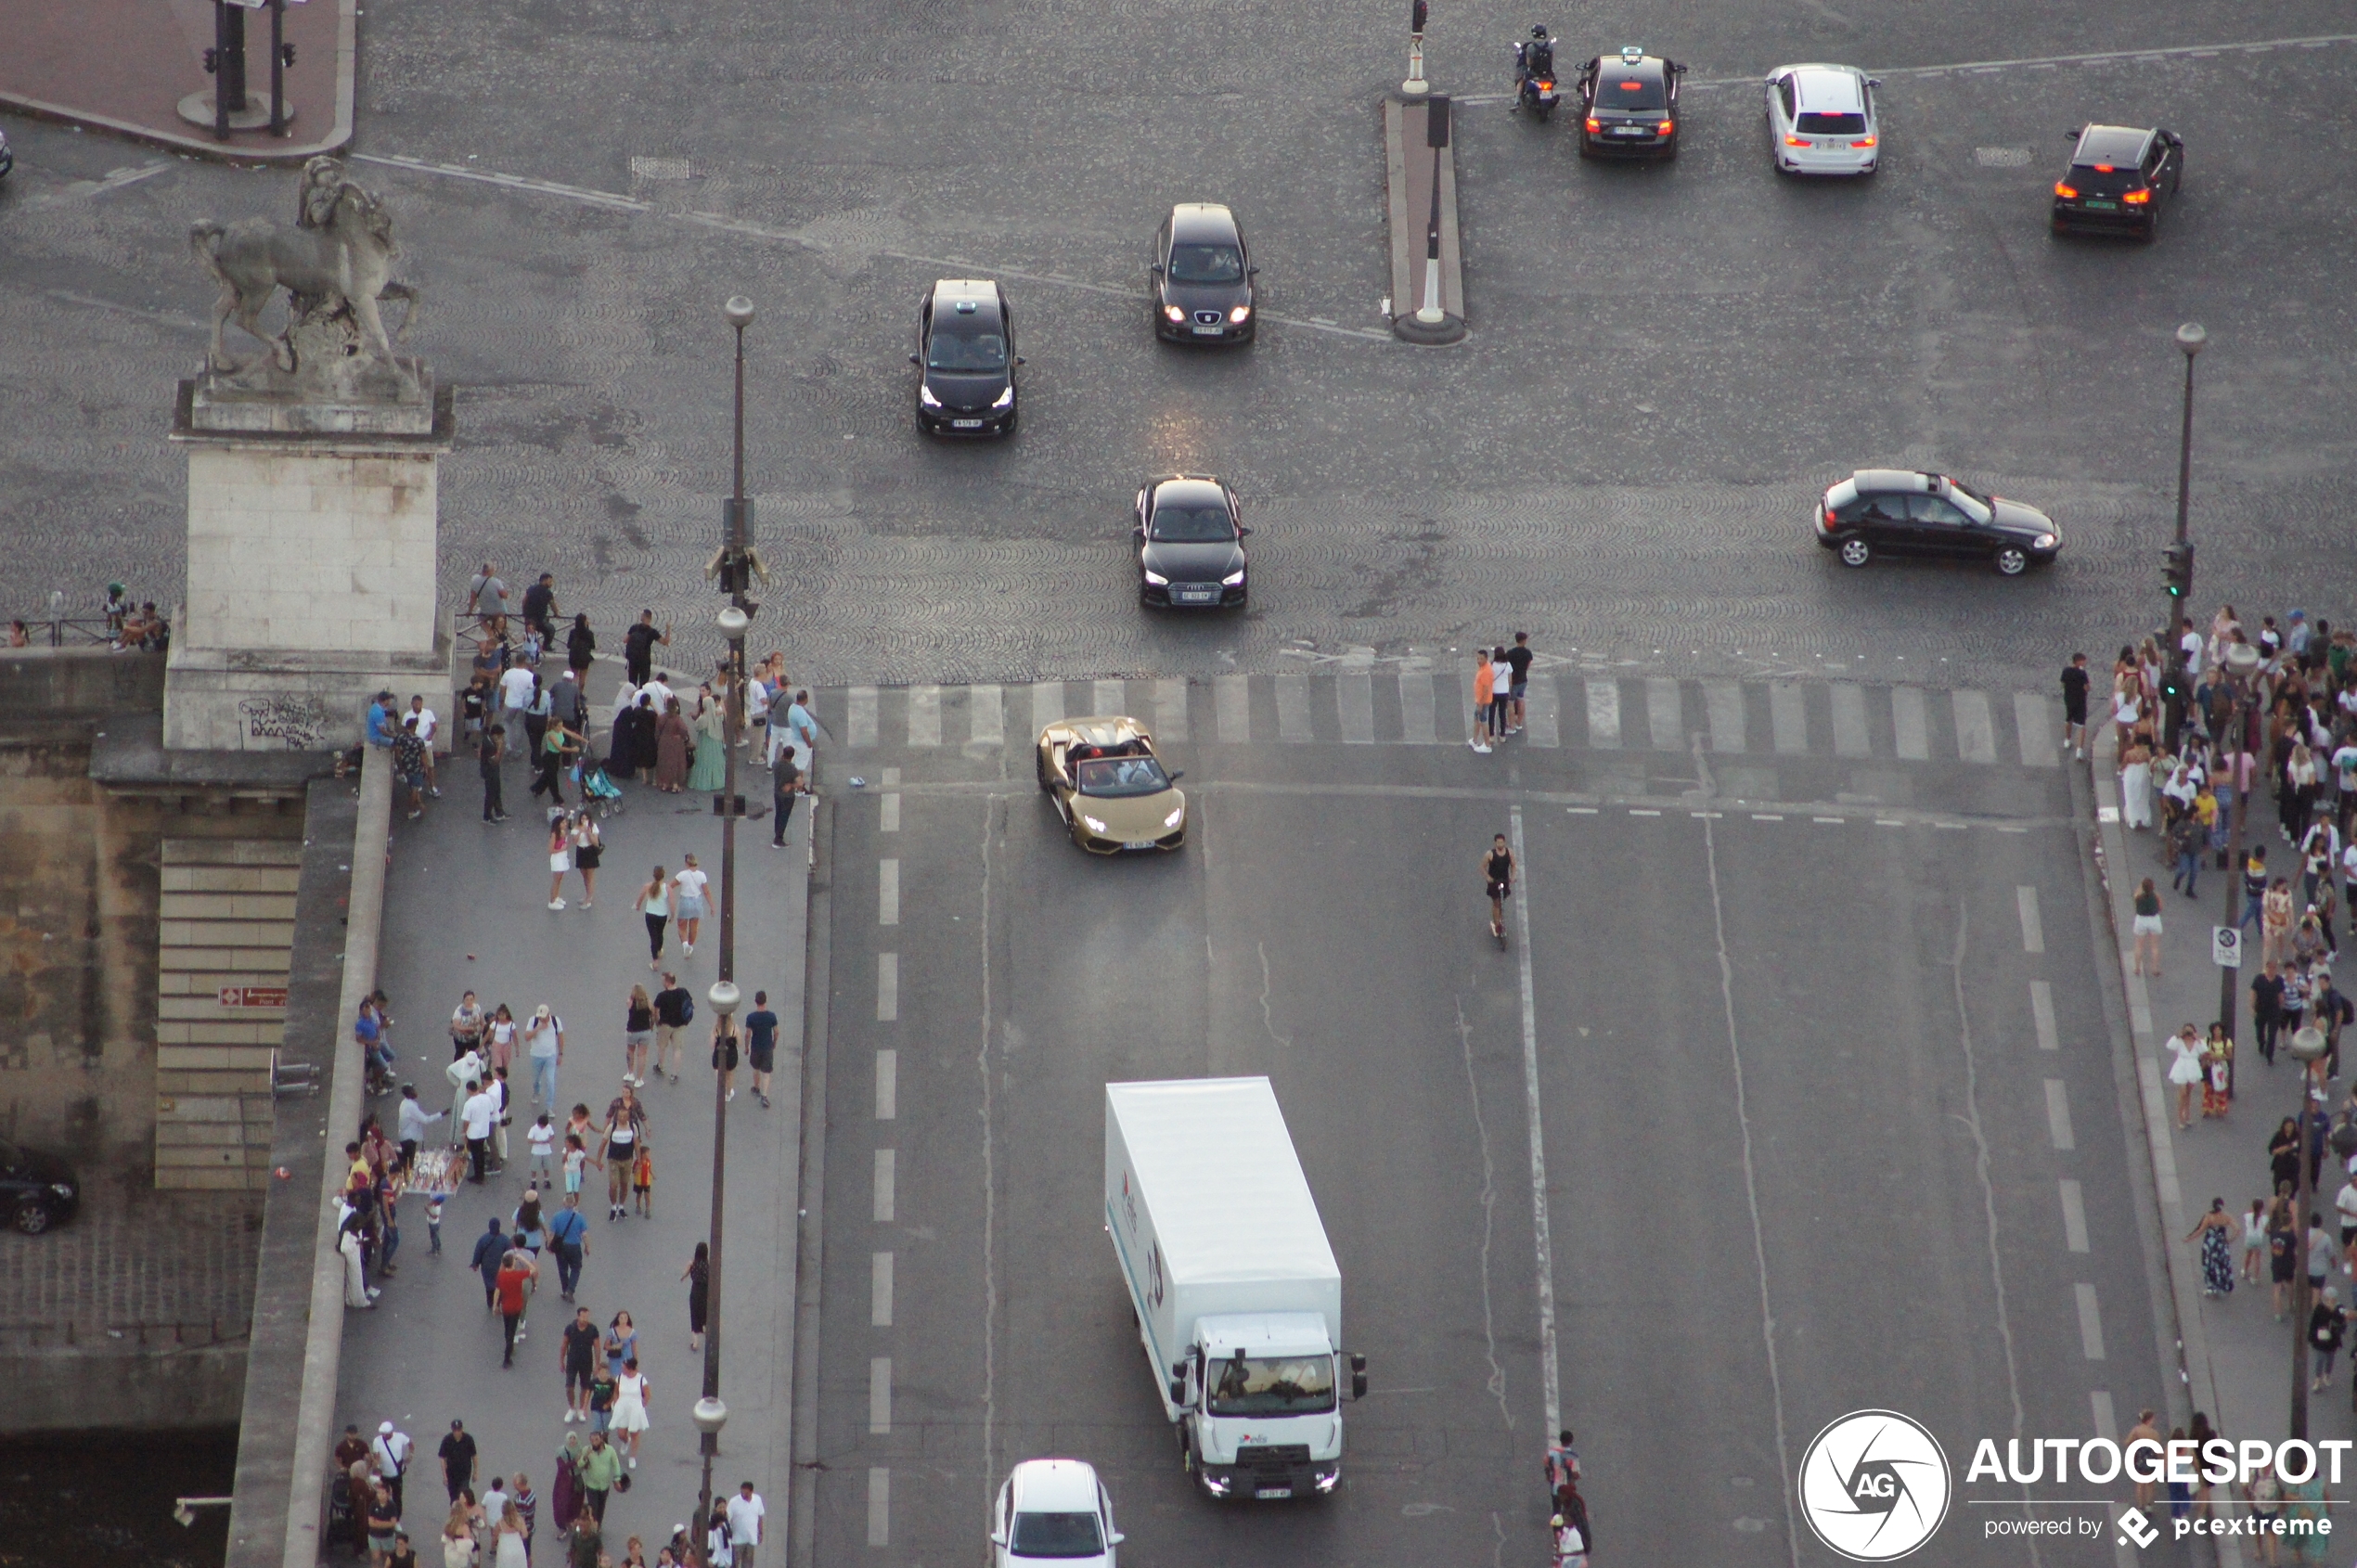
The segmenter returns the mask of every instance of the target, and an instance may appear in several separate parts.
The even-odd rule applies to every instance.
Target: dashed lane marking
[[[2037,889],[2029,885],[2017,885],[2016,901],[2024,952],[2030,954],[2041,954],[2044,950],[2041,919]]]
[[[879,861],[879,924],[882,926],[895,926],[899,924],[900,887],[900,864],[897,858],[885,858]]]
[[[896,1202],[896,1150],[890,1149],[878,1149],[873,1151],[873,1197],[872,1218],[875,1223],[889,1224],[895,1222]]]
[[[878,983],[876,1014],[878,1022],[896,1022],[898,1014],[899,975],[899,956],[895,951],[878,954]]]
[[[2076,1149],[2065,1082],[2059,1079],[2044,1079],[2043,1086],[2052,1145],[2057,1151],[2069,1151]]]
[[[869,1431],[870,1434],[888,1434],[892,1429],[892,1388],[893,1362],[890,1356],[871,1357],[869,1383]]]
[[[894,1324],[895,1253],[890,1251],[878,1251],[871,1253],[871,1327],[889,1328]]]
[[[2083,1351],[2086,1360],[2102,1361],[2106,1359],[2103,1332],[2095,1288],[2092,1284],[2080,1283],[2074,1286]]]
[[[867,1540],[869,1547],[887,1547],[890,1541],[889,1526],[891,1471],[886,1467],[871,1467],[868,1472]]]
[[[2067,1250],[2075,1253],[2086,1253],[2091,1250],[2080,1182],[2071,1179],[2061,1179],[2058,1184],[2059,1197]]]
[[[896,1049],[885,1048],[876,1052],[875,1073],[875,1116],[878,1121],[889,1121],[896,1118]]]
[[[2034,1023],[2039,1048],[2047,1052],[2058,1052],[2059,1045],[2051,983],[2043,979],[2029,982],[2030,998]]]

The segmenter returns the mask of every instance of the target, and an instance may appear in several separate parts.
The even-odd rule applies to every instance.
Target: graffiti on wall
[[[241,699],[238,705],[241,723],[248,746],[280,744],[291,751],[331,750],[344,721],[333,708],[316,700],[298,696],[260,696]]]

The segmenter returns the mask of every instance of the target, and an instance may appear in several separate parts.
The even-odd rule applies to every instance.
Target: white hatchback
[[[1052,1561],[1058,1568],[1115,1568],[1115,1548],[1125,1537],[1114,1528],[1110,1498],[1090,1464],[1070,1459],[1040,1459],[1018,1463],[998,1493],[993,1518],[992,1540],[996,1568],[1019,1568],[1024,1564]]]
[[[1780,174],[1869,175],[1877,168],[1880,148],[1873,92],[1881,84],[1851,67],[1827,64],[1797,64],[1779,68],[1766,78],[1766,115],[1771,151]]]

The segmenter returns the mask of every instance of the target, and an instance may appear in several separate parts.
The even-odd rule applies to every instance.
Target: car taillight
[[[2077,189],[2065,183],[2057,182],[2054,188],[2055,197],[2066,199],[2077,199],[2080,193]]]
[[[2122,195],[2122,199],[2125,203],[2137,205],[2149,203],[2153,193],[2148,189],[2128,191]]]
[[[1591,133],[1596,133],[1601,131],[1601,125],[1599,121],[1596,117],[1591,116],[1585,118],[1584,128]]]
[[[1810,138],[1788,135],[1784,138],[1785,146],[1798,148],[1806,148],[1811,145]]]
[[[1658,133],[1665,135],[1672,133],[1674,129],[1674,122],[1668,120],[1664,120],[1658,122],[1657,129]]]
[[[1849,145],[1854,148],[1871,148],[1876,146],[1877,138],[1870,135],[1860,139],[1853,140]]]
[[[1835,524],[1835,518],[1833,508],[1829,506],[1822,506],[1821,510],[1821,526],[1829,529]]]

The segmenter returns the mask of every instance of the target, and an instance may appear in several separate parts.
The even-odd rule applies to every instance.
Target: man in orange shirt
[[[1496,673],[1487,649],[1477,651],[1475,676],[1474,711],[1470,746],[1475,752],[1486,754],[1491,752],[1490,738],[1490,717],[1496,688]]]

